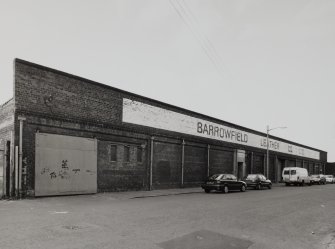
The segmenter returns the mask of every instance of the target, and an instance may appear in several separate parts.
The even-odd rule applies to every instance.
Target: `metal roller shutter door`
[[[36,133],[35,176],[35,196],[65,195],[72,194],[76,194],[97,193],[97,143],[95,139],[58,135],[42,133]]]

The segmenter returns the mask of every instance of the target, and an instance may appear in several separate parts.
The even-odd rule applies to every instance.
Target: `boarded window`
[[[117,161],[117,145],[110,145],[110,161]]]
[[[137,162],[142,162],[142,154],[143,150],[142,147],[138,146],[140,147],[137,147]]]
[[[129,162],[130,160],[130,146],[124,146],[124,162]]]

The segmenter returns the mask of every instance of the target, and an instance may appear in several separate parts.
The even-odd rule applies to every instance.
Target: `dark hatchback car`
[[[225,193],[227,193],[232,190],[238,190],[245,193],[247,185],[244,181],[238,181],[236,177],[234,175],[230,174],[215,174],[213,175],[207,179],[205,183],[201,185],[201,186],[207,194],[208,193],[212,190],[221,191]]]
[[[249,174],[244,178],[244,182],[246,182],[248,188],[253,188],[259,190],[263,188],[264,187],[271,189],[272,188],[272,184],[271,180],[267,179],[266,178],[263,174]]]

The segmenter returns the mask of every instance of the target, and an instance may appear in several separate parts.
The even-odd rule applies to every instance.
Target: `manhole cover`
[[[164,249],[245,249],[249,248],[252,244],[252,242],[248,240],[242,239],[220,234],[215,232],[204,230],[200,230],[202,231],[197,231],[183,236],[178,238],[157,244]]]

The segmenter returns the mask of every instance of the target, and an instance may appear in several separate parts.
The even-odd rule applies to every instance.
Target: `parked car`
[[[326,177],[324,175],[320,174],[315,174],[310,176],[311,178],[312,185],[313,184],[318,184],[318,185],[322,184],[326,184]]]
[[[272,188],[272,184],[271,180],[267,179],[266,178],[263,174],[248,174],[244,179],[243,181],[246,182],[247,186],[247,188],[253,188],[259,190],[263,188],[264,187],[268,187],[266,188],[270,189]]]
[[[238,190],[242,192],[246,191],[247,184],[243,181],[238,181],[236,177],[237,176],[235,176],[231,174],[214,174],[206,180],[206,182],[201,185],[201,186],[207,194],[208,193],[212,190],[221,191],[225,193],[227,193],[232,190]]]
[[[326,181],[326,183],[330,183],[333,184],[335,180],[333,175],[325,175]]]
[[[311,178],[309,177],[307,169],[298,167],[287,167],[283,169],[282,176],[284,183],[285,181],[286,186],[288,186],[292,184],[294,185],[298,185],[302,186],[306,184],[311,185]]]

